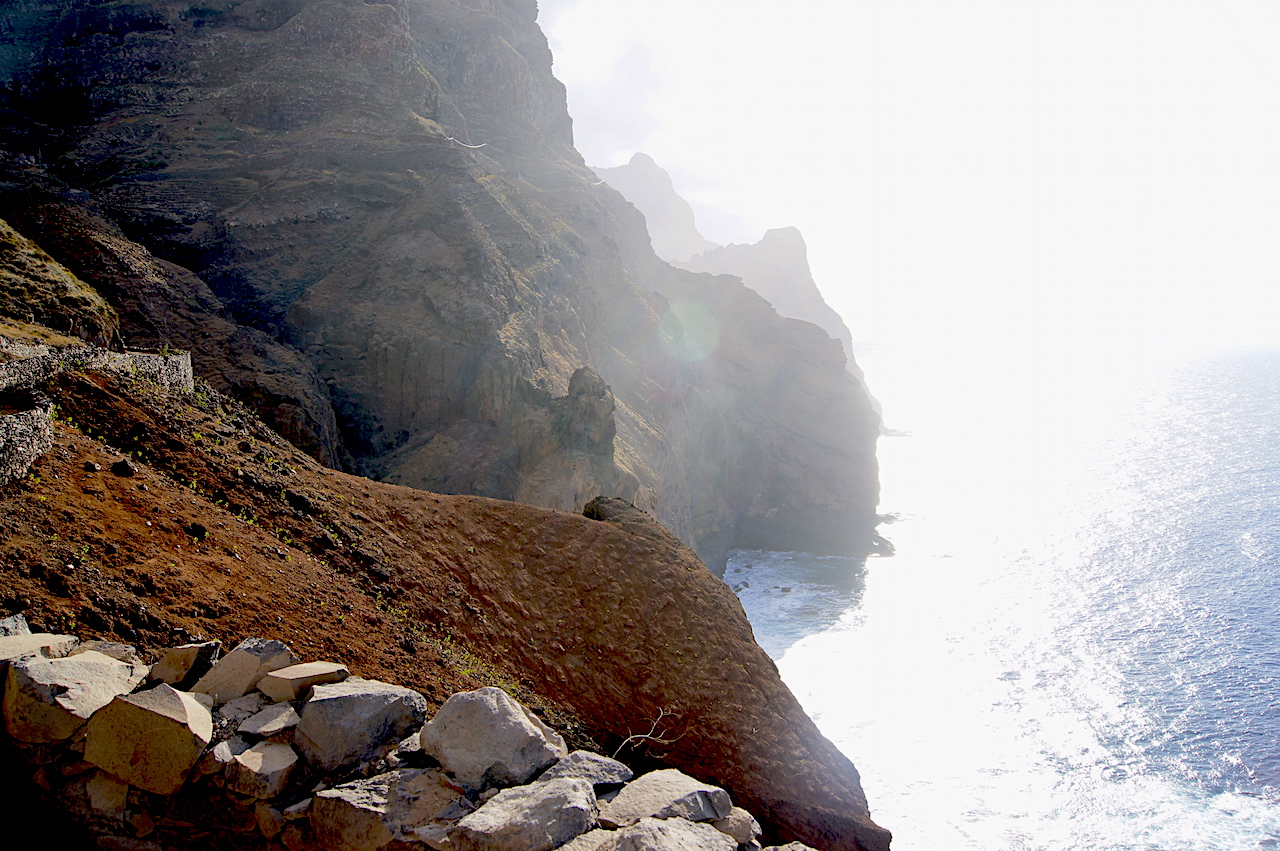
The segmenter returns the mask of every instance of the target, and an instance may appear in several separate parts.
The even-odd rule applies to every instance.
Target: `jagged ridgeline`
[[[653,512],[717,569],[732,545],[860,554],[874,538],[878,420],[836,341],[811,324],[783,318],[742,284],[674,269],[653,255],[640,214],[592,174],[572,146],[571,122],[532,0],[209,0],[205,2],[8,0],[0,35],[4,169],[0,216],[112,302],[126,345],[189,347],[204,378],[251,404],[279,431],[325,463],[428,490],[486,495],[572,511],[598,494],[622,497]]]

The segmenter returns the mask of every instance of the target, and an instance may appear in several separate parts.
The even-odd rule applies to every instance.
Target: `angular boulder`
[[[216,721],[221,725],[237,727],[242,723],[265,709],[269,703],[268,699],[263,695],[257,692],[253,692],[227,702],[218,707],[214,713]]]
[[[273,671],[296,664],[300,661],[282,641],[257,638],[249,638],[237,645],[230,653],[218,660],[208,672],[198,680],[191,690],[208,694],[219,704],[244,696],[254,689],[262,678]]]
[[[577,778],[561,778],[502,790],[474,812],[460,820],[449,834],[449,846],[464,851],[548,851],[561,846],[596,827],[598,812],[594,791],[590,781]]]
[[[562,738],[528,710],[502,690],[495,687],[485,687],[474,691],[455,694],[446,701],[421,731],[422,750],[433,757],[467,789],[474,791],[490,786],[510,786],[525,783],[539,772],[567,755],[567,749]]]
[[[238,754],[227,764],[225,773],[227,789],[259,799],[273,798],[283,791],[298,762],[298,754],[287,744],[263,742]]]
[[[615,831],[597,828],[583,834],[561,847],[561,851],[596,851],[606,843],[611,841],[616,835]]]
[[[470,812],[471,806],[459,788],[450,783],[444,773],[436,769],[402,769],[318,792],[314,797],[308,812],[317,847],[326,851],[376,851],[398,839],[417,841],[414,831],[426,831],[442,835],[447,825]]]
[[[253,736],[269,737],[297,726],[300,720],[299,716],[289,703],[276,703],[263,709],[240,724],[237,733]]]
[[[285,667],[267,674],[258,684],[258,690],[274,701],[290,701],[299,699],[307,689],[318,685],[342,682],[350,676],[349,668],[338,663],[323,661],[317,661]]]
[[[0,636],[27,635],[31,634],[30,628],[23,614],[19,613],[14,615],[0,619]]]
[[[711,822],[712,826],[734,839],[740,845],[748,845],[758,840],[762,834],[761,827],[753,816],[743,808],[733,807],[729,816]]]
[[[212,737],[213,725],[210,711],[191,695],[164,684],[137,694],[117,697],[89,718],[85,745],[85,760],[112,774],[131,785],[153,793],[167,795],[178,791]]]
[[[102,640],[90,640],[80,644],[66,655],[70,657],[89,652],[95,652],[132,665],[144,665],[143,660],[134,646],[118,642]]]
[[[127,664],[93,650],[69,657],[50,659],[39,657],[30,657],[13,662],[9,667],[3,696],[3,714],[6,727],[11,737],[26,743],[49,743],[68,739],[84,726],[93,714],[117,696],[131,692],[146,676],[145,666]]]
[[[662,819],[679,818],[691,821],[707,821],[727,818],[733,809],[730,797],[723,789],[697,780],[675,769],[666,769],[648,773],[625,786],[618,795],[601,808],[600,821],[604,827],[619,828],[634,824],[647,817]]]
[[[606,842],[599,845],[599,851],[736,851],[737,845],[729,836],[704,823],[696,823],[680,818],[659,819],[650,817],[619,831]]]
[[[96,770],[86,783],[86,796],[91,809],[100,814],[122,820],[126,810],[129,785],[123,781],[106,772]]]
[[[0,635],[0,664],[31,656],[41,656],[47,658],[59,658],[64,657],[79,644],[79,639],[74,636],[43,633],[20,633],[11,635]]]
[[[221,651],[221,641],[209,641],[182,645],[167,649],[161,658],[151,669],[150,678],[182,689],[188,689],[209,671],[217,660]]]
[[[555,764],[539,777],[540,782],[561,778],[577,778],[586,780],[596,787],[622,784],[631,780],[634,775],[631,769],[621,762],[589,751],[577,750]]]
[[[422,694],[407,688],[378,681],[350,678],[342,682],[316,686],[303,708],[294,741],[309,762],[329,772],[372,756],[379,746],[390,740],[402,738],[425,718],[429,706]]]

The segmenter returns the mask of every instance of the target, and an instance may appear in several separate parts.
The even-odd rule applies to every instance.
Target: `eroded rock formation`
[[[126,343],[160,339],[194,352],[206,378],[253,405],[283,434],[321,461],[412,486],[574,508],[597,493],[628,498],[670,526],[715,568],[731,545],[858,553],[872,541],[878,489],[873,451],[879,422],[830,339],[779,317],[765,301],[734,282],[677,271],[656,258],[635,209],[597,180],[572,147],[571,125],[532,0],[230,0],[79,3],[68,0],[14,0],[0,38],[1,215],[114,304]],[[570,385],[582,368],[590,368],[607,389]]]

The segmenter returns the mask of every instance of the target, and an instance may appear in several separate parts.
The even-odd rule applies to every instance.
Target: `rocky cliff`
[[[810,321],[841,342],[851,371],[862,376],[854,359],[851,333],[839,314],[826,303],[811,274],[805,241],[799,230],[793,227],[768,230],[759,242],[721,246],[706,239],[697,229],[692,208],[676,191],[670,175],[649,156],[639,152],[624,166],[594,169],[598,175],[616,189],[644,215],[656,254],[676,266],[691,271],[735,276],[765,298],[782,316]]]
[[[588,517],[479,497],[438,495],[327,470],[266,429],[246,408],[197,382],[193,392],[163,386],[125,371],[84,370],[68,355],[51,359],[58,369],[25,371],[22,361],[0,365],[0,377],[19,374],[28,397],[56,398],[58,405],[28,474],[0,484],[0,616],[22,612],[36,632],[82,634],[136,645],[149,661],[174,642],[259,637],[283,640],[299,654],[343,664],[353,673],[409,686],[435,707],[456,690],[503,685],[578,745],[619,749],[636,767],[669,766],[722,786],[763,822],[768,838],[804,840],[818,849],[885,849],[889,835],[871,821],[856,769],[815,727],[757,644],[738,600],[677,538],[642,512],[618,500],[593,500]],[[203,828],[185,835],[188,849],[258,847],[243,832],[258,835],[251,809],[232,807],[211,821],[183,792],[165,818]],[[591,374],[580,374],[564,410],[608,406]],[[72,786],[93,767],[62,754],[56,778],[33,778],[41,788]],[[109,772],[104,781],[147,812],[124,785],[143,786]],[[15,770],[0,748],[0,780]],[[569,436],[587,442],[600,435],[590,431]],[[0,439],[0,467],[10,448]]]
[[[720,247],[699,233],[691,205],[677,193],[670,175],[647,154],[635,153],[627,164],[611,168],[595,167],[594,171],[643,213],[654,251],[663,259],[676,265],[706,251]]]
[[[190,347],[206,379],[254,406],[275,428],[322,462],[416,487],[576,509],[599,493],[626,498],[654,513],[716,568],[731,545],[864,553],[873,539],[877,489],[874,450],[879,421],[835,342],[804,323],[782,319],[763,299],[734,281],[675,270],[654,256],[640,215],[587,169],[572,146],[571,125],[532,0],[109,0],[12,0],[0,32],[0,215],[108,299],[125,343]]]

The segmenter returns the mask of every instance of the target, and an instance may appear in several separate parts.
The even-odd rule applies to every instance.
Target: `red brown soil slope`
[[[816,730],[757,644],[736,597],[677,538],[639,512],[608,502],[599,509],[600,520],[484,498],[437,495],[369,481],[323,468],[261,426],[244,409],[207,390],[179,399],[143,382],[91,373],[61,376],[47,390],[59,403],[58,441],[27,478],[0,488],[0,607],[25,611],[36,628],[94,633],[153,649],[194,634],[234,641],[249,635],[280,638],[305,657],[341,660],[359,674],[412,685],[436,703],[455,690],[489,682],[508,686],[581,741],[591,736],[610,751],[630,733],[645,732],[663,712],[662,738],[675,741],[647,755],[727,787],[779,839],[798,839],[826,849],[887,849],[889,834],[871,823],[855,767]],[[134,456],[137,473],[127,478],[110,472],[122,449]]]

